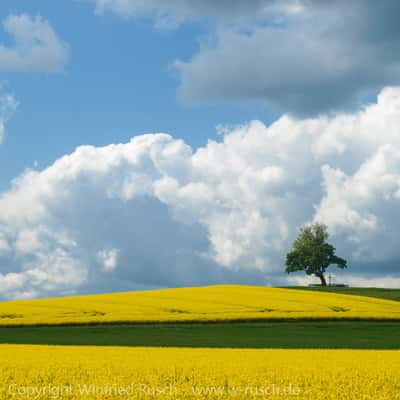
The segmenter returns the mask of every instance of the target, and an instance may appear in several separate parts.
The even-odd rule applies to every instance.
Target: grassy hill
[[[227,285],[146,291],[46,299],[0,302],[0,326],[37,325],[52,325],[116,323],[187,322],[289,320],[325,320],[358,319],[372,320],[376,319],[400,320],[400,303],[382,299],[317,291],[299,290],[253,286]]]
[[[379,298],[385,299],[389,300],[400,301],[400,289],[373,288],[363,288],[353,287],[342,287],[328,286],[324,287],[318,286],[304,286],[299,287],[287,287],[287,288],[299,290],[308,290],[315,291],[330,292],[342,294],[347,294],[363,296]]]

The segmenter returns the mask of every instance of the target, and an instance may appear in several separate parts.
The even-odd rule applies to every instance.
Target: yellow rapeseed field
[[[375,319],[400,319],[400,302],[368,297],[264,287],[232,285],[220,285],[206,287],[171,289],[59,298],[51,299],[13,301],[0,303],[0,325],[61,324],[109,322],[208,321],[237,320],[300,319],[350,319],[354,318]]]
[[[15,345],[0,345],[0,399],[127,399],[258,399],[267,398],[271,399],[348,400],[400,400],[400,351],[350,350],[278,350],[159,348],[83,347]]]

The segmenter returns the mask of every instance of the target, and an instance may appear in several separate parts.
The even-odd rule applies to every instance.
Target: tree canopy
[[[286,272],[290,273],[298,271],[304,271],[308,275],[315,275],[320,279],[323,286],[326,286],[326,280],[324,274],[327,268],[333,264],[340,268],[347,268],[346,260],[335,255],[336,248],[327,242],[329,235],[328,230],[326,225],[319,223],[314,224],[303,226],[297,238],[293,244],[292,250],[289,251],[286,257]]]

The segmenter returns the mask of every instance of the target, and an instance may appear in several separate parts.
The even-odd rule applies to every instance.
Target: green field
[[[0,343],[19,344],[98,345],[141,346],[207,347],[258,348],[342,348],[365,349],[400,349],[400,322],[351,321],[329,322],[291,322],[216,323],[200,324],[156,324],[120,325],[37,327],[7,327],[0,328]]]
[[[303,286],[299,287],[285,287],[289,289],[304,290],[316,291],[329,292],[341,294],[347,294],[370,297],[379,298],[396,301],[400,301],[400,289],[371,288],[363,288],[345,287],[341,287],[329,286],[325,287]]]

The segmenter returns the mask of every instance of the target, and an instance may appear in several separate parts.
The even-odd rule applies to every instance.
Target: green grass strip
[[[80,345],[131,346],[199,347],[240,348],[336,348],[369,349],[400,349],[400,322],[350,321],[329,322],[273,322],[255,323],[173,324],[115,325],[72,326],[0,328],[0,343],[19,344]]]
[[[400,301],[400,289],[371,288],[340,287],[330,286],[325,287],[317,286],[294,286],[290,287],[284,287],[282,288],[291,289],[304,290],[315,291],[330,292],[340,294],[346,294],[378,298],[395,301]]]

